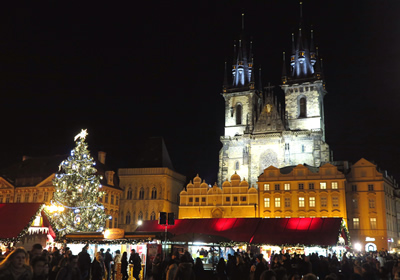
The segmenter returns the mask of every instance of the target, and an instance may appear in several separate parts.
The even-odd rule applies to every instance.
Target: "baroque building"
[[[237,173],[241,177],[247,179],[250,185],[256,185],[258,176],[269,166],[281,167],[302,164],[318,167],[329,161],[330,152],[328,145],[325,141],[324,108],[323,99],[326,93],[320,62],[313,38],[313,31],[307,34],[302,22],[302,13],[300,13],[300,22],[297,34],[292,34],[292,49],[290,59],[289,72],[286,71],[286,57],[284,52],[283,59],[282,88],[285,98],[285,104],[279,104],[277,95],[268,87],[263,89],[260,82],[255,86],[254,67],[254,59],[252,51],[252,41],[248,42],[244,33],[243,23],[239,41],[234,46],[234,59],[232,65],[231,79],[228,79],[226,66],[222,96],[225,101],[225,125],[224,134],[221,138],[222,146],[219,157],[219,167],[218,178],[219,186],[230,174]]]
[[[177,219],[179,210],[179,195],[185,183],[186,177],[174,171],[174,169],[163,139],[158,137],[154,137],[149,139],[141,149],[141,153],[137,155],[136,159],[131,168],[118,168],[118,174],[123,194],[121,198],[120,213],[120,227],[126,231],[135,231],[138,221],[149,220],[158,220],[160,212],[174,213],[174,215]]]

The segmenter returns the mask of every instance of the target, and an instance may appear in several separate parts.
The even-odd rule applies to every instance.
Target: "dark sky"
[[[264,84],[279,85],[282,68],[282,51],[291,52],[291,34],[299,27],[299,1],[250,1],[145,1],[128,4],[98,1],[88,4],[54,1],[29,6],[3,7],[0,19],[0,82],[2,135],[0,141],[0,165],[5,166],[20,160],[23,155],[37,156],[68,153],[74,146],[73,137],[83,128],[87,128],[89,148],[94,154],[100,149],[107,152],[107,161],[115,167],[129,167],[140,139],[146,136],[163,136],[176,170],[191,179],[197,172],[211,184],[216,180],[218,168],[219,137],[223,134],[224,116],[224,102],[221,95],[224,61],[232,61],[233,40],[238,39],[241,23],[241,13],[245,13],[245,32],[253,38],[256,68],[261,64]],[[379,1],[313,1],[303,1],[303,15],[306,26],[313,25],[316,43],[322,56],[328,94],[325,99],[326,135],[327,141],[334,153],[334,159],[356,161],[362,157],[376,162],[379,166],[400,179],[399,151],[400,71],[400,2],[395,0]]]

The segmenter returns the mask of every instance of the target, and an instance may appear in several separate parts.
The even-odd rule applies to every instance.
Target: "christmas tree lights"
[[[71,152],[70,156],[59,165],[59,171],[55,176],[53,182],[55,190],[51,204],[47,211],[49,212],[53,219],[58,235],[64,235],[73,232],[88,232],[103,231],[105,226],[106,221],[109,217],[105,213],[104,206],[98,202],[100,197],[104,195],[100,182],[101,176],[96,175],[95,161],[91,156],[86,142],[87,130],[83,130],[74,138],[76,146]]]

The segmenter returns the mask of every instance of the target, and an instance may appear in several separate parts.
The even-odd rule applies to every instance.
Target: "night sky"
[[[129,167],[143,138],[149,136],[163,136],[176,170],[191,180],[197,173],[210,184],[216,181],[218,169],[218,155],[221,144],[219,138],[223,134],[224,118],[224,101],[221,94],[225,61],[232,62],[233,40],[238,39],[241,26],[241,14],[245,13],[245,33],[253,39],[255,63],[257,69],[261,64],[263,83],[279,86],[282,69],[282,51],[291,52],[291,34],[299,28],[299,1],[147,1],[124,4],[111,1],[87,4],[53,1],[47,3],[3,8],[0,20],[0,79],[1,109],[0,168],[21,160],[23,155],[40,156],[69,153],[74,146],[73,138],[83,128],[87,128],[89,148],[94,155],[100,150],[107,152],[107,161],[112,168]],[[400,2],[395,0],[379,1],[314,1],[303,1],[303,17],[307,31],[312,24],[316,44],[322,57],[326,84],[328,93],[325,99],[326,139],[334,153],[334,160],[347,160],[354,162],[363,157],[374,162],[400,180],[399,147],[400,75]]]

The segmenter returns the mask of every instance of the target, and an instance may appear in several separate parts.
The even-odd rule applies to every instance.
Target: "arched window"
[[[236,124],[238,125],[242,124],[242,106],[241,104],[237,104],[236,107]]]
[[[157,189],[154,187],[153,187],[151,195],[151,199],[157,199]]]
[[[150,220],[156,220],[156,215],[154,211],[151,213]]]
[[[113,225],[112,221],[113,222],[112,218],[110,219],[109,220],[109,228],[112,228],[112,223]]]
[[[118,219],[116,216],[114,219],[114,228],[117,228],[118,226],[118,222],[117,224]]]
[[[235,164],[235,170],[239,170],[239,161],[236,161]]]
[[[148,220],[148,212],[146,210],[145,215],[145,220]]]
[[[143,213],[140,211],[138,215],[138,221],[143,221]]]
[[[306,105],[306,99],[307,98],[303,97],[302,98],[301,97],[299,101],[300,109],[300,113],[299,117],[305,117],[307,116]]]
[[[144,188],[142,187],[139,192],[139,199],[142,200],[144,199]]]
[[[131,220],[131,215],[129,211],[126,216],[125,224],[126,222],[126,224],[130,224]]]
[[[127,199],[130,200],[132,199],[132,190],[130,186],[127,192]]]

